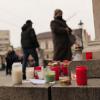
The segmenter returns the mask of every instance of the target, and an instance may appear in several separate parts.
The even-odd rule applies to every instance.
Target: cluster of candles
[[[62,74],[63,72],[63,76],[68,76],[68,68],[67,70],[68,66],[67,65],[63,65],[63,63],[61,66],[57,65],[53,66],[54,67],[48,66],[48,68],[44,69],[42,68],[44,67],[38,66],[34,68],[35,67],[27,67],[26,70],[26,76],[27,80],[35,78],[36,79],[44,79],[48,82],[57,81],[59,80],[59,78]],[[74,77],[78,85],[87,85],[87,67],[83,66],[77,66],[76,68],[75,77]],[[12,69],[12,78],[13,84],[21,84],[22,82],[22,65],[19,63],[14,63]]]

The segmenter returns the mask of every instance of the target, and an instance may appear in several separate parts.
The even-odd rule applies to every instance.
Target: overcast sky
[[[31,19],[32,20],[34,24],[33,25],[35,29],[36,33],[37,34],[43,32],[50,31],[50,22],[53,18],[53,13],[56,8],[58,8],[62,9],[64,13],[64,17],[67,21],[67,23],[70,27],[74,29],[74,28],[78,28],[78,24],[80,20],[82,20],[84,24],[84,27],[87,31],[92,37],[93,40],[94,38],[94,27],[93,22],[92,5],[92,0],[0,0],[0,30],[5,29],[6,29],[10,30],[11,34],[10,36],[11,38],[11,44],[15,46],[13,47],[17,47],[20,46],[20,39],[21,27],[25,22],[27,19]]]

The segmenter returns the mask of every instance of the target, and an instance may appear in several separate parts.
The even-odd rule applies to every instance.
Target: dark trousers
[[[6,75],[11,74],[12,67],[12,63],[8,62],[7,61],[6,71]]]
[[[34,57],[35,62],[34,67],[39,65],[39,62],[38,55],[35,49],[23,49],[23,55],[24,53],[23,60],[23,67],[22,65],[23,69],[23,75],[27,76],[25,75],[26,73],[26,68],[28,64],[28,59],[29,55],[32,55],[33,59]]]

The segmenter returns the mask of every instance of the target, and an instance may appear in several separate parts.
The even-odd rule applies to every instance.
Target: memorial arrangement
[[[29,81],[33,83],[33,84],[37,84],[41,83],[39,84],[55,83],[57,82],[62,85],[71,85],[71,80],[72,80],[76,81],[77,85],[87,85],[87,67],[83,66],[78,66],[76,67],[76,71],[72,72],[74,71],[69,72],[68,68],[70,63],[71,62],[67,61],[62,62],[56,61],[57,62],[51,61],[53,62],[49,62],[47,66],[44,68],[43,66],[31,67],[27,67],[26,70],[26,81]],[[12,72],[12,80],[13,84],[21,84],[22,82],[22,65],[19,63],[15,63],[14,65],[13,63]]]

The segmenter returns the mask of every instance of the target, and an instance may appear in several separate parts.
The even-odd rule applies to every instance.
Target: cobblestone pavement
[[[10,75],[6,75],[5,72],[6,71],[0,71],[0,86],[2,86],[6,85],[11,84],[11,76]]]

